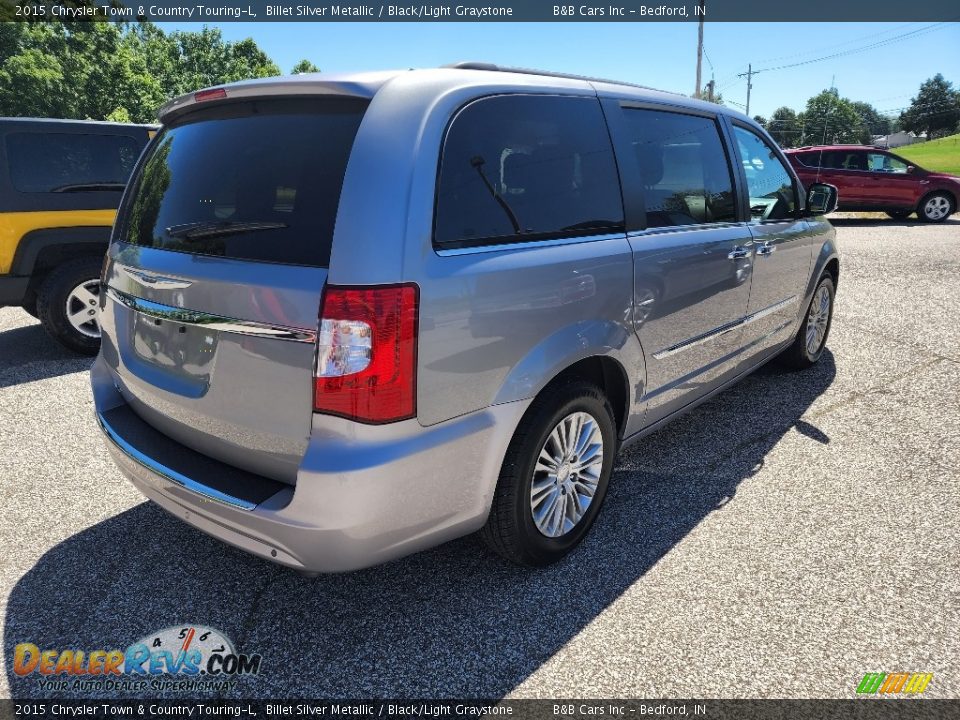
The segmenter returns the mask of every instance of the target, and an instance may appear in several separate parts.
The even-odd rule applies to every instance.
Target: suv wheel
[[[795,369],[805,369],[815,364],[821,357],[826,344],[832,322],[835,290],[833,278],[826,274],[821,279],[815,290],[803,322],[793,342],[781,356],[784,364]]]
[[[574,381],[549,388],[536,399],[521,422],[508,449],[494,497],[490,516],[480,535],[491,549],[515,563],[530,566],[544,566],[561,559],[582,541],[593,524],[603,502],[617,449],[617,435],[612,408],[604,394],[593,383]]]
[[[955,210],[953,200],[947,193],[937,192],[928,196],[921,201],[918,212],[919,219],[929,222],[941,222],[947,219]]]
[[[100,331],[98,311],[101,260],[94,257],[76,259],[62,264],[53,270],[43,281],[37,295],[37,314],[44,328],[54,339],[75,352],[88,355],[96,355],[100,344]]]

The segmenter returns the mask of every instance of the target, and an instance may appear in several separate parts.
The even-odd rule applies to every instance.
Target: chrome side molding
[[[658,360],[666,358],[719,337],[758,320],[798,302],[798,296],[794,295],[761,310],[757,311],[738,320],[723,325],[702,335],[684,341],[675,345],[653,353],[653,357]]]

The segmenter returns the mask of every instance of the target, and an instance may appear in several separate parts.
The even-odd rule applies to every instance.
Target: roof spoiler
[[[349,78],[314,73],[250,80],[202,89],[177,97],[163,105],[158,112],[159,120],[165,124],[200,105],[217,104],[240,100],[267,98],[289,98],[325,96],[365,99],[370,100],[385,82],[394,76],[396,72],[383,72],[360,76],[354,75]]]

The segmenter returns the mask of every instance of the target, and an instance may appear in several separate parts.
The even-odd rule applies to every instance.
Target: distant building
[[[871,136],[871,144],[877,147],[892,148],[903,146],[926,141],[926,134],[917,135],[911,132],[900,131],[886,135]]]

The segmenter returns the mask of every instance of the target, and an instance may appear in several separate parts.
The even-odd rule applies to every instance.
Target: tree
[[[152,65],[167,98],[207,87],[245,79],[274,76],[282,74],[279,68],[250,38],[234,43],[224,41],[220,29],[205,27],[197,32],[175,31],[167,35],[160,31],[150,33],[145,40],[150,47],[144,50],[147,55],[156,60],[156,65]]]
[[[302,59],[291,69],[291,74],[315,73],[320,72],[320,69],[308,59]]]
[[[776,142],[782,147],[794,147],[799,141],[800,130],[797,121],[797,114],[790,108],[783,106],[774,111],[769,120],[766,126],[768,131]]]
[[[952,84],[944,79],[943,75],[939,73],[922,83],[917,96],[912,98],[910,107],[900,115],[899,121],[902,129],[919,133],[926,132],[929,139],[950,134],[960,121],[960,93],[954,90]]]
[[[755,115],[752,119],[756,122],[762,127],[767,128],[767,119],[760,115]]]
[[[882,115],[869,103],[858,101],[852,101],[851,106],[860,118],[862,125],[861,140],[864,144],[868,144],[871,140],[871,136],[882,135],[888,135],[891,131],[891,119]]]
[[[806,109],[796,118],[802,129],[802,135],[799,141],[800,145],[830,143],[858,143],[862,141],[862,121],[849,100],[840,97],[838,91],[833,87],[807,100]]]
[[[0,115],[73,118],[84,119],[128,118],[135,123],[155,120],[158,107],[171,98],[200,88],[239,80],[280,74],[280,69],[250,38],[237,42],[225,42],[219,30],[204,28],[197,32],[176,32],[168,34],[152,23],[74,22],[45,22],[41,23],[0,23]]]
[[[155,108],[165,99],[157,81],[148,70],[145,60],[130,45],[119,26],[113,23],[86,22],[82,23],[27,23],[5,24],[2,32],[5,55],[0,56],[0,115],[103,119],[116,111],[125,111],[133,121],[146,121],[155,117]]]

